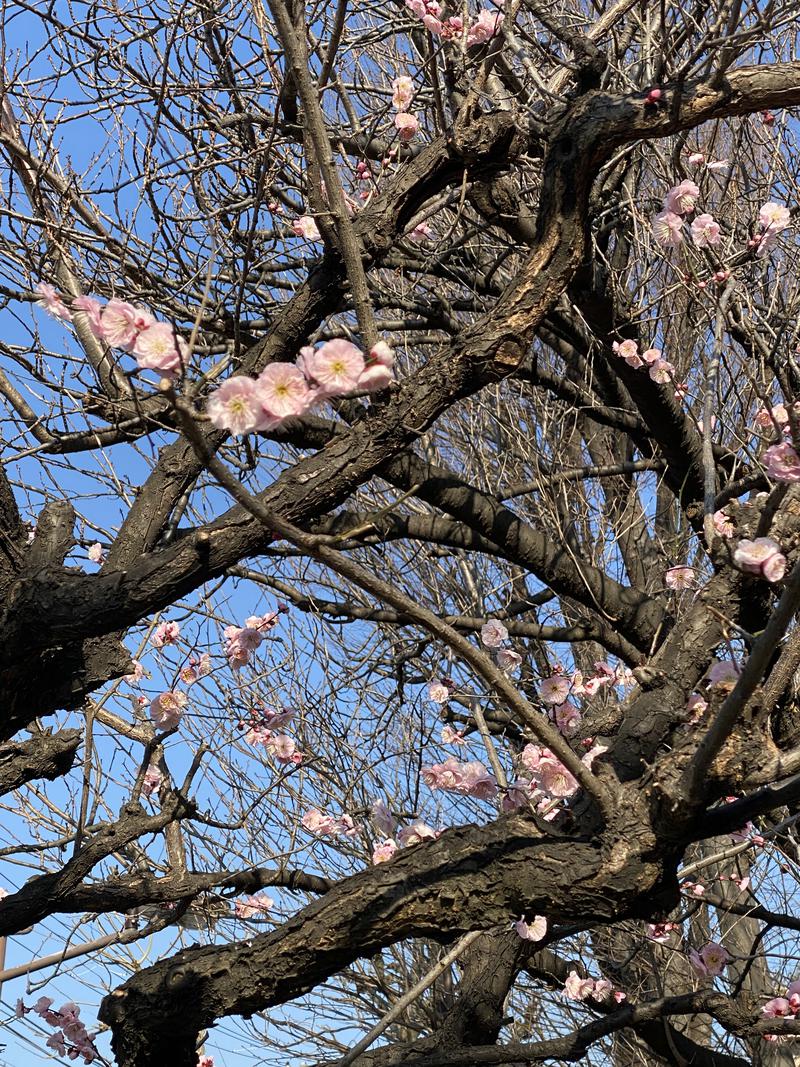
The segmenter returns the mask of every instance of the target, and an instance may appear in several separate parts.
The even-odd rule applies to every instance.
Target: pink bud
[[[659,88],[653,88],[647,93],[646,98],[646,103],[652,104],[656,104],[660,99],[662,95],[662,90]]]

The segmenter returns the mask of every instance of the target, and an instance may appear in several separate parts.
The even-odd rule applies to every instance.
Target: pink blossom
[[[383,341],[378,341],[370,350],[368,358],[368,362],[375,362],[392,370],[395,358],[394,351],[390,345]]]
[[[389,838],[393,835],[397,824],[384,800],[378,798],[373,803],[371,809],[371,815],[372,821],[376,829],[386,837]]]
[[[399,76],[393,80],[392,85],[393,94],[392,101],[394,107],[401,111],[405,111],[413,98],[414,92],[413,79],[408,76]]]
[[[409,235],[412,240],[418,243],[425,240],[429,240],[433,238],[433,232],[427,222],[422,222],[415,226]]]
[[[242,375],[237,375],[227,379],[210,395],[206,407],[206,411],[213,425],[220,429],[225,429],[234,434],[244,434],[256,429],[264,418],[264,413],[256,380]]]
[[[401,140],[406,142],[411,140],[418,130],[419,126],[418,119],[409,113],[402,111],[396,114],[394,118],[394,124],[400,135]]]
[[[236,670],[248,663],[251,655],[260,645],[263,639],[262,635],[258,630],[246,627],[242,628],[231,625],[224,629],[225,646],[226,655],[232,667]]]
[[[74,312],[81,312],[85,314],[91,331],[96,337],[103,338],[103,331],[101,322],[102,306],[99,300],[86,295],[80,295],[72,300],[71,309],[74,316]]]
[[[545,937],[548,927],[547,917],[537,915],[529,922],[527,922],[524,915],[514,923],[513,927],[521,938],[534,942],[540,941]]]
[[[754,420],[759,429],[772,430],[776,423],[780,428],[785,428],[789,422],[789,414],[785,405],[781,403],[774,406],[770,409],[760,408],[757,412]]]
[[[693,693],[689,698],[687,702],[686,709],[692,716],[689,722],[693,724],[699,722],[703,713],[707,710],[708,704],[699,693]]]
[[[260,894],[255,895],[250,895],[234,902],[234,914],[236,918],[243,919],[249,919],[255,917],[261,918],[270,909],[274,906],[274,900],[268,896]]]
[[[727,538],[734,536],[735,532],[735,528],[733,523],[723,508],[713,514],[713,522],[715,531],[722,537]]]
[[[429,683],[428,690],[428,699],[435,703],[444,704],[449,700],[450,694],[450,688],[440,680],[435,679]]]
[[[582,1001],[587,999],[593,995],[595,984],[593,980],[589,978],[581,978],[573,968],[570,972],[565,982],[563,991],[564,995],[571,999]]]
[[[594,986],[592,996],[597,1001],[603,1001],[609,996],[614,995],[614,991],[612,983],[606,979],[596,979],[593,984]],[[626,998],[623,992],[621,999]]]
[[[498,787],[495,779],[479,761],[469,761],[463,765],[461,787],[459,791],[478,799],[491,800],[496,796]]]
[[[711,665],[707,673],[707,681],[713,687],[725,690],[732,690],[738,681],[740,671],[738,666],[734,660],[719,660],[715,659]]]
[[[666,384],[673,378],[675,371],[674,366],[668,361],[661,359],[657,359],[650,365],[649,372],[649,377],[655,382],[659,384]]]
[[[719,977],[730,961],[731,957],[724,947],[714,942],[709,942],[698,952],[692,948],[689,953],[689,961],[696,974],[700,977]]]
[[[276,362],[267,366],[256,380],[256,390],[258,398],[267,416],[274,420],[306,414],[317,395],[310,389],[305,378],[299,369],[291,363]]]
[[[306,354],[303,368],[323,390],[326,395],[335,395],[349,392],[357,388],[359,378],[365,368],[365,361],[362,353],[355,345],[343,339],[335,339],[325,343],[310,355]]]
[[[645,365],[651,366],[656,363],[661,359],[661,350],[654,348],[650,348],[641,353],[641,359]]]
[[[670,941],[670,935],[675,931],[679,929],[679,925],[671,922],[658,922],[660,923],[646,924],[646,935],[648,939],[662,944]]]
[[[143,778],[141,793],[145,796],[150,797],[159,792],[163,781],[163,775],[157,766],[150,764],[147,769]]]
[[[262,616],[250,616],[245,619],[245,628],[253,629],[262,634],[267,633],[275,627],[281,614],[280,609],[272,612],[267,612]]]
[[[272,730],[271,732],[264,723],[253,722],[244,735],[244,740],[246,743],[254,746],[265,745],[272,739]]]
[[[441,11],[441,7],[437,0],[406,0],[406,4],[409,8],[418,18],[423,19],[426,17],[438,17]]]
[[[338,819],[323,812],[316,808],[312,808],[302,816],[301,822],[304,828],[318,836],[338,836],[343,835],[352,836],[358,832],[351,817],[346,814]]]
[[[43,1017],[48,1013],[53,1003],[53,999],[42,995],[32,1006],[31,1010],[35,1013]]]
[[[734,549],[733,558],[735,565],[746,572],[760,575],[770,582],[775,582],[782,579],[786,570],[787,560],[780,550],[780,546],[770,538],[762,537],[753,540],[742,539]]]
[[[790,482],[800,481],[800,457],[791,444],[785,443],[774,445],[765,450],[763,458],[766,471],[775,481]]]
[[[665,212],[680,215],[686,214],[694,210],[696,201],[700,194],[698,185],[690,180],[685,180],[669,190],[664,201]]]
[[[626,362],[630,367],[637,368],[643,366],[642,361],[638,351],[638,344],[635,340],[627,339],[621,342],[612,342],[612,350]]]
[[[792,1007],[786,998],[779,997],[771,999],[763,1006],[762,1011],[765,1017],[770,1018],[779,1018],[794,1015]]]
[[[468,47],[485,43],[498,33],[504,20],[503,12],[482,9],[476,19],[468,28],[466,42]]]
[[[564,675],[556,674],[543,679],[539,682],[538,693],[539,698],[543,703],[558,704],[562,704],[570,694],[572,684],[570,679]]]
[[[553,708],[553,718],[558,728],[562,735],[568,738],[574,737],[580,726],[582,719],[580,711],[575,705],[567,701]]]
[[[315,242],[322,240],[319,230],[314,218],[308,215],[304,215],[295,219],[292,223],[292,231],[299,237]]]
[[[70,311],[64,303],[61,295],[52,285],[42,282],[36,285],[35,289],[40,295],[41,299],[36,302],[37,306],[41,307],[56,318],[66,321],[71,321],[72,315]]]
[[[278,762],[286,764],[293,764],[298,767],[302,762],[304,758],[304,754],[298,750],[296,742],[290,736],[283,734],[270,736],[265,743],[267,749]]]
[[[99,542],[96,542],[90,546],[87,552],[87,555],[90,561],[98,564],[102,564],[105,558],[102,546]]]
[[[442,39],[451,39],[454,37],[460,36],[463,30],[463,19],[458,16],[449,16],[442,25],[441,33]]]
[[[519,758],[522,767],[532,775],[536,774],[543,758],[548,750],[529,743],[524,748]]]
[[[45,1043],[47,1047],[52,1049],[62,1056],[66,1056],[67,1052],[64,1035],[61,1031],[56,1031],[48,1037]]]
[[[508,630],[498,619],[491,619],[481,627],[480,635],[481,641],[484,647],[492,649],[499,648],[508,637]]]
[[[177,644],[180,634],[180,624],[176,622],[163,622],[156,627],[150,639],[150,643],[156,648],[161,648],[167,645]]]
[[[441,744],[454,744],[460,746],[467,744],[464,734],[447,724],[442,727],[441,736]]]
[[[440,789],[487,800],[493,798],[497,792],[497,784],[494,778],[479,761],[461,762],[450,756],[444,763],[421,768],[421,778],[433,790]]]
[[[124,676],[124,680],[131,685],[137,685],[145,675],[149,676],[141,662],[135,659],[131,661],[134,669],[132,673]]]
[[[691,224],[691,232],[695,244],[698,248],[719,246],[721,240],[721,233],[719,225],[711,214],[705,213],[695,217]]]
[[[513,813],[522,810],[530,810],[530,802],[532,798],[531,783],[521,779],[516,782],[510,784],[504,792],[501,803],[501,808],[504,813]]]
[[[701,152],[693,152],[687,157],[687,161],[689,164],[694,166],[703,164],[705,161],[705,155]]]
[[[522,656],[513,650],[507,649],[499,649],[496,654],[496,661],[497,665],[501,670],[508,671],[514,671],[519,668],[522,662]]]
[[[776,234],[781,232],[787,228],[791,221],[791,213],[788,207],[772,202],[768,202],[761,207],[759,211],[759,222],[762,228],[766,231],[770,231]]]
[[[372,863],[376,865],[390,860],[398,850],[398,845],[396,841],[392,839],[387,839],[374,846],[372,854]]]
[[[691,588],[695,581],[695,575],[693,567],[683,566],[675,566],[670,568],[665,572],[664,581],[667,588],[675,590],[683,590]]]
[[[406,827],[402,828],[396,835],[397,842],[405,847],[410,847],[425,841],[434,840],[440,836],[440,832],[433,829],[420,819],[417,819]]]
[[[562,763],[551,754],[549,758],[542,760],[537,771],[538,783],[543,791],[554,797],[562,798],[572,796],[579,788],[578,782]]]
[[[706,887],[700,882],[695,883],[687,881],[680,887],[684,892],[689,893],[693,896],[698,897],[703,897],[706,892]]]
[[[103,309],[100,320],[103,338],[109,345],[127,350],[132,349],[140,332],[155,324],[155,318],[148,312],[116,298],[112,298]]]
[[[385,366],[377,363],[366,365],[364,370],[359,377],[355,388],[360,392],[377,392],[386,388],[395,380],[392,370]]]
[[[653,217],[652,226],[653,236],[657,243],[663,247],[677,247],[682,243],[683,237],[682,231],[683,221],[679,215],[669,211],[665,211]]]
[[[154,698],[150,705],[150,718],[157,729],[169,730],[179,725],[184,710],[188,703],[188,698],[185,694],[174,691],[167,691]]]
[[[170,376],[178,373],[186,362],[188,351],[182,339],[177,336],[172,326],[166,323],[155,323],[137,334],[132,350],[140,368],[154,370],[164,375]]]
[[[276,711],[268,708],[262,710],[262,715],[266,723],[273,729],[280,729],[287,725],[297,715],[297,709],[286,707],[282,707],[280,711]]]

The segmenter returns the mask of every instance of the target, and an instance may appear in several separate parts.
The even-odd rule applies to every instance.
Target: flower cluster
[[[406,0],[406,5],[431,33],[444,39],[449,39],[461,34],[464,29],[463,19],[457,16],[442,19],[441,4],[436,0]],[[504,14],[498,10],[483,9],[472,23],[467,26],[466,41],[467,47],[486,43],[499,32],[504,20]]]
[[[266,895],[250,895],[234,902],[234,914],[236,918],[242,919],[263,918],[266,912],[274,906],[274,900]]]
[[[796,1017],[800,1012],[800,979],[793,982],[788,986],[785,997],[774,998],[768,1001],[761,1010],[766,1018]]]
[[[312,808],[303,815],[301,822],[304,828],[317,836],[326,836],[335,837],[344,835],[350,837],[357,835],[358,831],[350,814],[345,814],[338,818],[325,813],[316,808]]]
[[[612,342],[612,350],[630,366],[637,369],[647,367],[649,376],[657,384],[666,384],[674,377],[675,369],[670,362],[662,358],[661,350],[652,347],[640,353],[636,340],[628,339],[621,342]]]
[[[90,1064],[99,1059],[99,1055],[93,1043],[93,1039],[80,1019],[80,1008],[73,1002],[67,1002],[56,1011],[50,1010],[53,1003],[51,998],[43,996],[29,1008],[21,1000],[17,1000],[15,1013],[17,1018],[22,1018],[31,1011],[38,1015],[43,1021],[56,1030],[47,1040],[46,1046],[61,1055],[74,1060],[82,1055],[84,1064]]]
[[[256,378],[240,375],[229,378],[210,395],[206,410],[211,422],[219,428],[237,434],[275,429],[289,417],[305,415],[314,405],[327,399],[360,391],[372,392],[383,389],[393,381],[394,354],[385,342],[376,343],[367,357],[351,342],[341,339],[327,341],[317,349],[307,345],[301,351],[295,364],[280,362],[272,363]]]
[[[753,540],[742,539],[734,549],[733,560],[736,566],[747,573],[759,575],[769,582],[776,582],[781,580],[785,575],[787,564],[786,557],[781,553],[779,545],[769,537],[760,537]]]
[[[622,991],[614,991],[612,983],[606,979],[581,978],[573,968],[565,981],[563,992],[566,997],[580,1001],[584,1001],[591,998],[597,1001],[602,1001],[611,996],[619,1003],[627,997]]]
[[[427,841],[435,840],[443,832],[435,830],[419,818],[415,821],[399,830],[394,837],[388,836],[374,846],[372,856],[372,864],[379,864],[390,860],[401,847],[409,847]],[[395,821],[390,817],[389,822],[376,819],[376,803],[373,807],[373,820],[378,828],[384,833],[391,835],[394,829]]]
[[[167,645],[177,644],[180,634],[180,624],[176,622],[165,622],[158,625],[151,636],[150,641],[153,647],[160,649]]]
[[[253,616],[246,618],[244,627],[228,626],[223,631],[226,655],[231,666],[235,671],[248,664],[252,653],[259,647],[263,640],[264,635],[275,626],[282,610],[289,610],[282,607],[275,611],[267,613],[263,616]]]
[[[680,930],[680,925],[672,922],[645,923],[646,938],[659,944],[668,943],[671,939],[671,934],[675,931]]]
[[[560,799],[572,796],[578,789],[578,782],[550,749],[540,747],[530,743],[525,746],[520,757],[520,773],[530,778],[532,785],[532,794],[549,800],[555,798]]]
[[[481,642],[485,648],[494,651],[496,664],[501,670],[512,671],[518,668],[522,662],[522,658],[518,653],[511,649],[503,647],[509,637],[507,628],[497,619],[490,619],[480,629]]]
[[[239,728],[246,728],[244,739],[247,743],[256,746],[263,746],[279,763],[299,766],[306,755],[298,749],[296,741],[288,735],[274,732],[281,729],[295,717],[296,710],[292,708],[284,708],[279,711],[261,707],[251,710],[249,720],[239,722]]]
[[[402,141],[410,141],[418,129],[419,123],[416,117],[408,112],[407,109],[413,99],[414,91],[412,78],[408,76],[400,76],[392,82],[393,95],[392,100],[393,106],[398,110],[393,121]]]
[[[49,284],[41,283],[35,287],[42,297],[37,303],[52,315],[64,321],[72,321],[76,312],[84,315],[94,336],[112,347],[117,348],[134,355],[140,368],[157,371],[160,375],[170,377],[177,375],[188,362],[188,347],[171,324],[157,321],[152,314],[125,301],[113,298],[104,306],[95,297],[79,296],[73,299],[69,308],[64,304],[62,296]]]
[[[432,789],[438,789],[484,800],[491,800],[496,796],[498,789],[496,780],[479,761],[461,762],[450,756],[444,763],[436,764],[421,769],[421,778]]]

